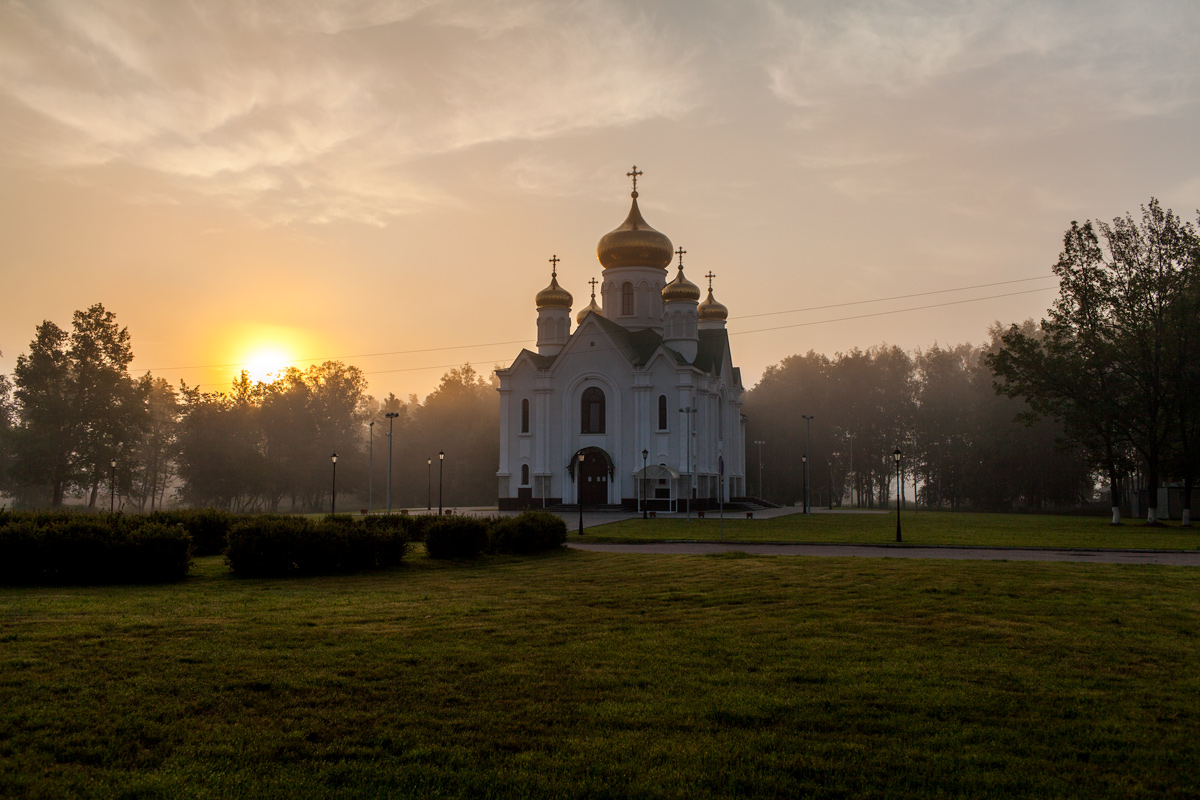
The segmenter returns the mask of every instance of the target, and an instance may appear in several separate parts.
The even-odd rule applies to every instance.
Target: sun
[[[252,380],[258,382],[270,382],[289,366],[294,357],[292,353],[280,345],[268,344],[254,346],[246,359],[244,368]]]

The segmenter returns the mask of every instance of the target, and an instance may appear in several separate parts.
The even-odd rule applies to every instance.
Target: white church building
[[[707,298],[701,303],[701,290],[683,275],[683,249],[675,250],[668,237],[647,225],[638,208],[637,169],[633,168],[632,208],[624,222],[599,240],[596,253],[602,268],[598,305],[593,278],[591,303],[572,318],[572,296],[557,283],[557,257],[552,258],[551,284],[537,293],[537,353],[524,348],[509,368],[498,371],[501,398],[498,491],[500,509],[582,503],[587,506],[622,505],[630,509],[685,510],[691,497],[692,508],[706,508],[745,494],[745,420],[741,413],[741,372],[733,366],[726,327],[728,310],[713,297],[711,270]],[[675,277],[667,281],[674,256],[680,257]]]

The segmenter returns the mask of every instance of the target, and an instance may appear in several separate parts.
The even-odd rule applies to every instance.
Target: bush
[[[516,516],[497,519],[492,525],[489,532],[489,548],[491,552],[500,553],[528,554],[556,549],[563,545],[567,538],[567,525],[561,518],[549,512],[528,510]]]
[[[238,517],[229,512],[211,508],[202,509],[181,509],[151,512],[146,518],[158,522],[183,525],[192,538],[194,556],[220,555],[224,553],[228,543],[228,535]]]
[[[0,582],[29,584],[93,584],[162,582],[180,580],[186,576],[190,563],[191,538],[181,526],[121,517],[109,518],[58,513],[52,514],[6,515],[0,528]]]
[[[440,559],[451,558],[475,558],[488,546],[488,525],[487,521],[471,517],[461,516],[450,516],[439,519],[429,524],[425,532],[425,546],[427,554],[432,558]]]
[[[427,531],[429,526],[444,518],[435,514],[420,514],[407,517],[409,529],[410,541],[425,541]]]
[[[300,517],[264,515],[237,523],[230,533],[226,561],[236,574],[249,577],[331,574],[397,566],[403,560],[407,539],[404,531],[394,526],[369,525],[350,517],[335,517],[316,522]]]

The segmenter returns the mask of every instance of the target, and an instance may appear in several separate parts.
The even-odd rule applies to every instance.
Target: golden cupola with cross
[[[713,279],[717,276],[710,270],[705,276],[709,281],[707,298],[698,305],[699,330],[724,329],[728,318],[728,311],[727,307],[715,299],[712,286]]]
[[[597,247],[597,257],[603,269],[601,280],[602,315],[630,330],[652,329],[662,331],[662,290],[667,282],[667,269],[672,259],[673,247],[669,238],[649,225],[643,217],[638,204],[638,179],[643,173],[635,166],[626,175],[632,179],[631,206],[625,222],[599,239]]]
[[[557,281],[557,264],[560,260],[555,253],[549,261],[552,265],[551,284],[537,293],[535,300],[538,315],[537,322],[537,344],[539,355],[557,355],[568,340],[570,333],[572,295],[560,286]]]

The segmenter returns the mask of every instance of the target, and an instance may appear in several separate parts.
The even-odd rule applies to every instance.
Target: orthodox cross
[[[632,171],[627,173],[627,177],[631,177],[633,184],[633,191],[636,192],[637,190],[637,178],[645,173],[637,169],[636,165],[632,166]]]
[[[687,251],[681,247],[675,251],[679,258],[679,268],[682,269],[682,264],[683,256]]]
[[[554,254],[551,259],[547,260],[552,263],[552,277],[556,277],[556,271],[557,263],[561,260],[557,258],[556,254]]]
[[[709,290],[711,294],[712,288],[712,281],[714,277],[716,277],[714,273],[710,270],[704,277],[708,278],[709,284]]]
[[[595,296],[595,285],[599,282],[594,277],[588,282],[592,288],[591,292],[591,296],[594,300]]]

